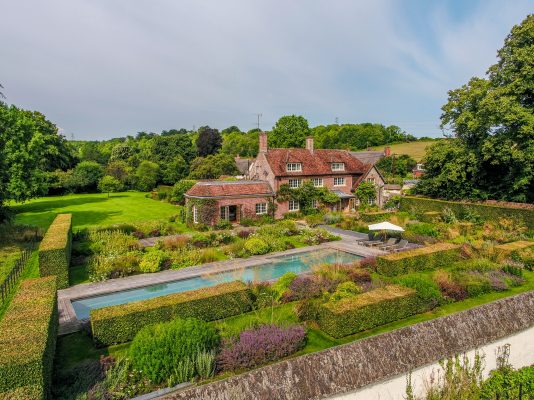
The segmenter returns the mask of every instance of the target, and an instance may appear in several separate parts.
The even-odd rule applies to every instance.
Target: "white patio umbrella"
[[[368,229],[372,231],[380,230],[397,231],[402,232],[405,230],[401,227],[393,224],[389,222],[385,221],[386,222],[381,222],[376,224],[372,224],[368,226]]]
[[[389,231],[403,232],[405,230],[401,227],[386,221],[375,224],[368,225],[368,229],[371,231],[382,231],[383,233],[384,239],[386,236],[386,232]]]

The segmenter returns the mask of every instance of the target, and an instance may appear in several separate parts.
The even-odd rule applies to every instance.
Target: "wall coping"
[[[241,400],[250,399],[266,400],[279,399],[295,400],[318,399],[354,391],[363,387],[435,362],[445,357],[464,352],[524,330],[534,326],[534,290],[446,316],[423,322],[382,334],[270,365],[219,381],[187,389],[168,396],[163,399]]]

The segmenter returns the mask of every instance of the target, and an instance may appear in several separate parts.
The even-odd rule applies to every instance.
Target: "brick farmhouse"
[[[376,187],[377,192],[375,201],[378,206],[382,206],[384,180],[373,163],[365,164],[358,158],[357,153],[344,150],[324,149],[315,149],[313,138],[306,138],[306,148],[277,148],[269,149],[267,143],[267,133],[261,132],[259,139],[259,154],[251,164],[245,179],[234,181],[214,181],[198,182],[185,195],[187,204],[192,214],[192,222],[214,224],[222,219],[232,222],[238,222],[244,218],[252,218],[267,214],[274,210],[274,218],[281,218],[285,213],[300,211],[300,205],[295,200],[277,201],[276,194],[285,183],[291,188],[298,188],[307,180],[317,187],[325,187],[339,197],[338,203],[327,205],[316,204],[317,207],[327,207],[334,211],[349,211],[357,207],[359,202],[354,192],[361,182],[372,182]],[[199,216],[199,204],[203,201],[212,209],[207,221]]]

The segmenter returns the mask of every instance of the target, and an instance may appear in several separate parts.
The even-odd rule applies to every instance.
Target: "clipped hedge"
[[[58,283],[58,289],[69,287],[69,269],[71,253],[72,237],[72,214],[58,214],[48,229],[39,247],[39,267],[40,277],[56,275]]]
[[[534,242],[532,241],[514,241],[516,242],[512,242],[495,246],[496,250],[505,254],[507,254],[511,253],[515,251],[525,249],[534,246]]]
[[[93,310],[90,315],[93,337],[96,343],[100,345],[108,345],[126,342],[132,340],[137,333],[145,326],[152,324],[169,321],[176,318],[198,318],[205,321],[210,321],[244,313],[250,311],[252,303],[250,289],[241,280],[196,290],[168,295],[140,301]]]
[[[390,285],[358,295],[337,301],[331,301],[321,305],[318,314],[318,324],[323,331],[335,338],[340,338],[416,314],[425,310],[425,306],[414,289],[398,285]]]
[[[436,244],[407,251],[395,253],[391,253],[386,255],[377,257],[377,272],[384,275],[390,276],[394,276],[408,273],[445,267],[460,259],[460,245],[445,243],[438,243]]]
[[[52,367],[56,343],[58,320],[57,312],[56,281],[55,277],[47,277],[23,281],[18,292],[9,307],[0,323],[0,392],[4,398],[22,399],[26,398],[43,399],[47,397],[50,389]]]
[[[401,198],[400,203],[400,210],[409,212],[417,215],[421,215],[427,212],[442,212],[445,207],[449,208],[457,215],[463,215],[468,211],[479,215],[485,220],[495,220],[501,218],[510,218],[522,221],[530,229],[534,229],[534,205],[528,204],[509,204],[511,203],[501,204],[497,203],[493,204],[481,203],[459,202],[440,200],[428,198],[406,196]]]
[[[378,211],[376,212],[371,212],[361,213],[360,215],[360,219],[365,222],[375,222],[382,221],[389,218],[390,216],[395,214],[395,212],[393,211]]]

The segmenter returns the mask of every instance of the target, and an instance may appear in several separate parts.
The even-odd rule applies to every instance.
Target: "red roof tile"
[[[221,181],[199,182],[194,185],[186,194],[186,197],[214,197],[218,198],[225,197],[256,196],[261,197],[274,195],[274,194],[268,182],[262,181]]]
[[[294,176],[323,175],[342,174],[340,175],[353,174],[359,174],[364,173],[367,169],[363,163],[354,157],[347,151],[343,150],[323,149],[315,149],[312,154],[310,150],[302,148],[289,149],[281,148],[276,148],[267,150],[266,156],[268,163],[276,176]],[[302,171],[298,172],[286,172],[286,164],[291,162],[302,163]],[[331,166],[332,162],[340,162],[345,164],[345,171],[332,171]]]

